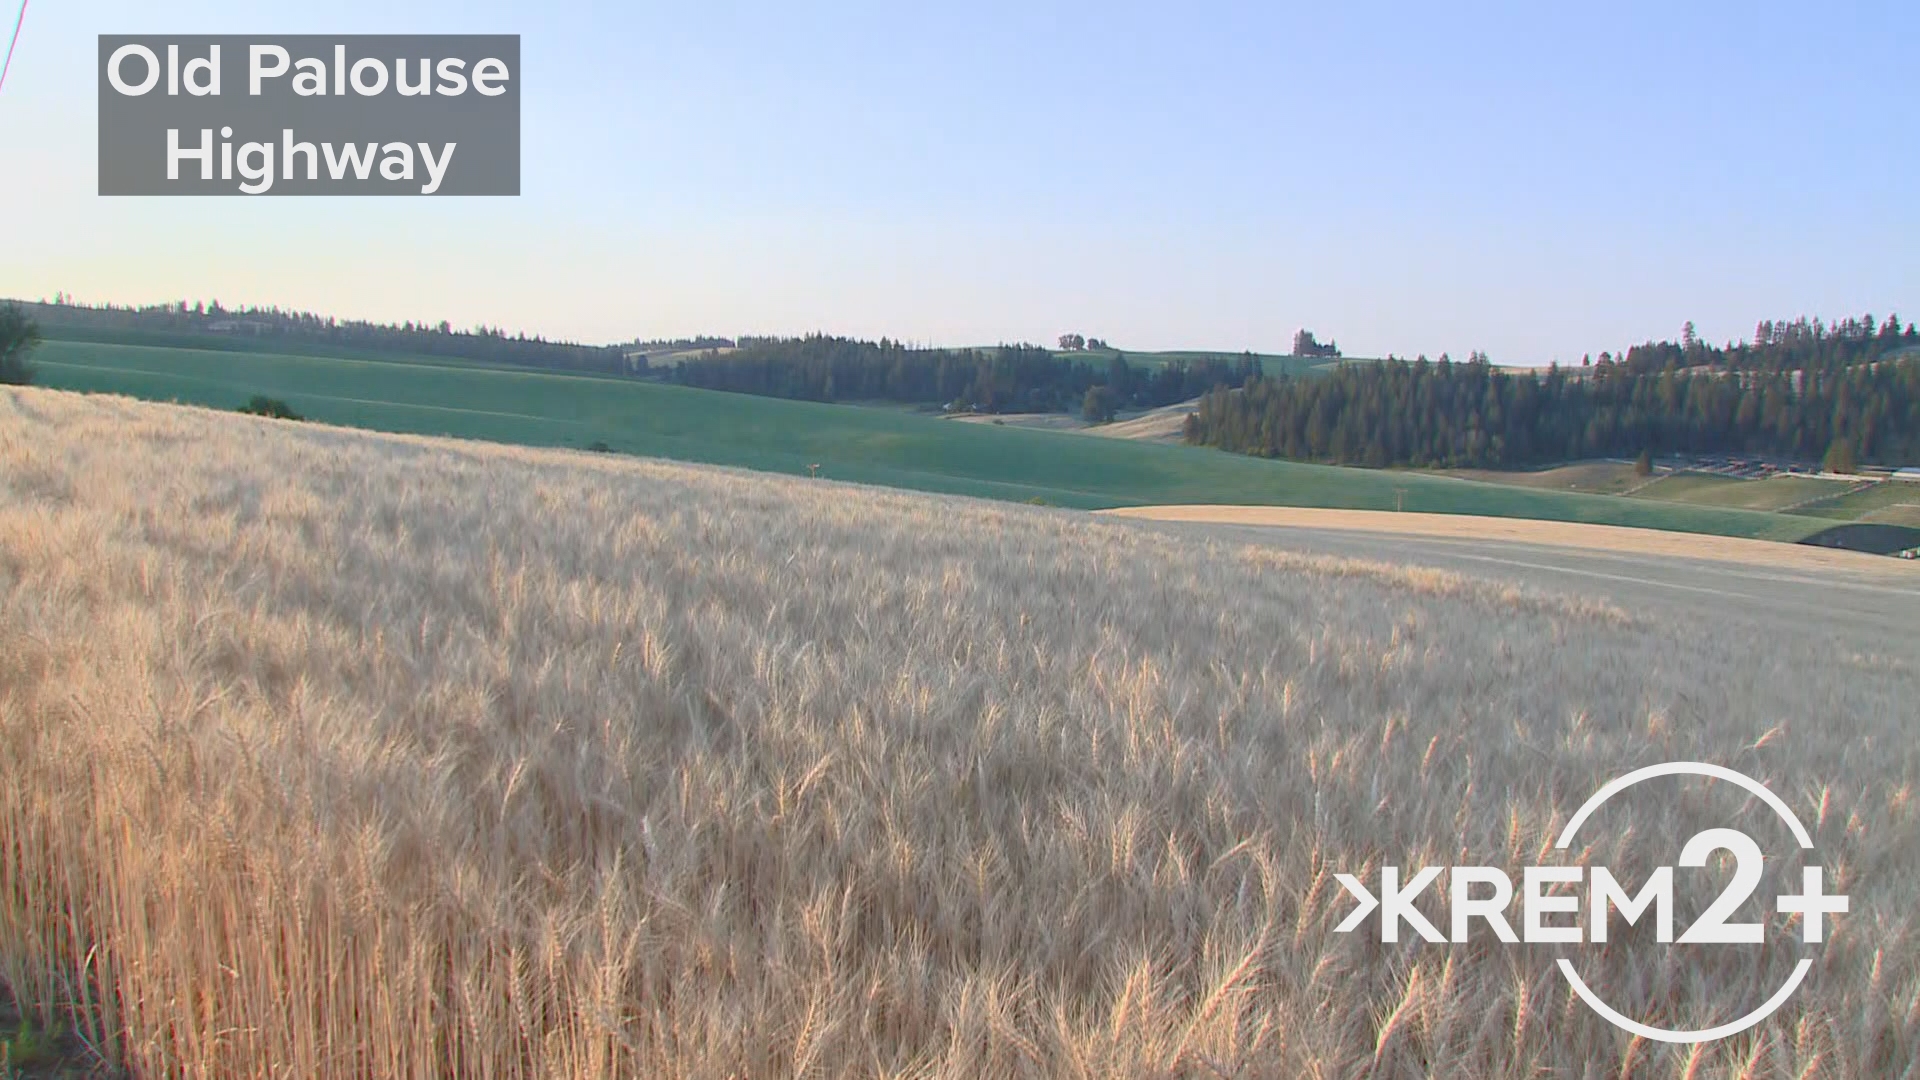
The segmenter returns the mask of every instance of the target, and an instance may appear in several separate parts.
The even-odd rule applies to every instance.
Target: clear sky
[[[225,0],[36,0],[0,102],[0,295],[142,302],[181,298],[294,307],[353,317],[482,323],[595,342],[662,336],[823,331],[947,344],[1046,339],[1074,330],[1129,348],[1284,349],[1303,325],[1355,355],[1488,351],[1500,363],[1546,362],[1676,334],[1688,318],[1712,341],[1747,335],[1762,316],[1920,313],[1919,5],[1511,4],[836,3],[760,5],[368,0],[293,5]],[[523,34],[523,196],[510,199],[107,199],[96,196],[96,34],[507,32]]]

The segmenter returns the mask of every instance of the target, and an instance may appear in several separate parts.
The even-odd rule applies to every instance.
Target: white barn
[[[1920,483],[1920,467],[1910,467],[1897,470],[1893,473],[1891,478],[1895,480]]]

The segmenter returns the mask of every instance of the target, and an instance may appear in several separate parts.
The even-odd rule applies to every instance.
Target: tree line
[[[1102,411],[1106,419],[1118,408],[1148,408],[1189,400],[1219,383],[1240,384],[1260,370],[1252,355],[1171,360],[1160,364],[1131,364],[1123,353],[1112,353],[1103,364],[1076,357],[1062,357],[1039,345],[1018,344],[972,349],[915,348],[886,338],[876,342],[818,334],[804,337],[743,339],[738,350],[714,350],[680,362],[672,370],[671,379],[686,386],[812,401],[886,401],[992,413]]]
[[[377,352],[392,352],[553,369],[614,374],[645,374],[645,357],[616,346],[591,346],[508,333],[498,328],[482,326],[467,330],[453,328],[448,322],[381,324],[269,307],[224,308],[218,301],[175,302],[148,306],[84,305],[59,297],[56,302],[20,305],[50,334],[59,336],[77,333],[124,332],[192,340],[197,347],[217,347],[220,342],[295,342]]]
[[[1572,368],[1503,371],[1479,353],[1466,363],[1392,358],[1373,364],[1344,364],[1323,376],[1256,378],[1208,392],[1187,424],[1187,441],[1262,456],[1369,466],[1512,468],[1586,458],[1680,453],[1765,455],[1807,461],[1903,464],[1920,461],[1920,332],[1892,317],[1878,324],[1869,316],[1827,325],[1816,319],[1761,323],[1752,340],[1716,348],[1697,339],[1690,323],[1679,342],[1652,342]]]
[[[0,385],[28,385],[35,379],[35,369],[28,361],[28,357],[41,340],[41,333],[35,320],[17,303],[0,303]]]

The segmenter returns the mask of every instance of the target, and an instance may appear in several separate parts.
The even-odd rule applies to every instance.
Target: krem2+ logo
[[[1399,942],[1402,925],[1428,942],[1466,943],[1471,919],[1483,919],[1500,941],[1509,944],[1607,942],[1610,911],[1632,926],[1651,918],[1657,943],[1687,945],[1763,944],[1766,924],[1734,920],[1762,882],[1764,856],[1760,844],[1737,828],[1710,828],[1693,835],[1679,847],[1676,864],[1657,867],[1634,891],[1604,866],[1528,866],[1522,872],[1521,929],[1517,935],[1506,916],[1515,888],[1508,874],[1490,865],[1446,867],[1450,935],[1444,934],[1413,904],[1440,877],[1443,867],[1425,867],[1403,880],[1399,866],[1381,866],[1378,894],[1350,873],[1336,873],[1335,878],[1359,904],[1335,930],[1352,933],[1377,912],[1381,942]],[[1580,1000],[1609,1022],[1641,1037],[1667,1043],[1699,1043],[1730,1036],[1760,1023],[1787,1002],[1810,970],[1813,959],[1802,956],[1788,978],[1766,1000],[1744,1016],[1700,1030],[1675,1030],[1650,1025],[1622,1014],[1582,978],[1569,958],[1558,958],[1558,968]],[[1812,838],[1787,804],[1758,781],[1728,768],[1694,762],[1674,762],[1635,770],[1604,785],[1568,820],[1554,847],[1565,852],[1597,809],[1645,780],[1673,776],[1703,776],[1735,784],[1757,797],[1779,817],[1801,849],[1812,852]],[[1773,911],[1801,917],[1801,939],[1809,945],[1823,942],[1827,917],[1848,911],[1848,896],[1826,893],[1822,866],[1805,865],[1799,890],[1774,897]],[[1675,937],[1674,886],[1676,872],[1705,869],[1712,854],[1723,851],[1731,854],[1735,872],[1716,898]]]

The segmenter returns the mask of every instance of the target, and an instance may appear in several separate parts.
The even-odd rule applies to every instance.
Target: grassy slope
[[[1633,464],[1613,461],[1586,461],[1552,468],[1529,470],[1449,470],[1448,474],[1464,479],[1534,488],[1604,494],[1622,494],[1642,484],[1643,480],[1635,472]]]
[[[1209,450],[948,422],[904,413],[708,392],[636,381],[507,369],[50,341],[36,356],[45,386],[233,408],[255,393],[278,397],[317,421],[382,430],[578,448],[597,441],[630,453],[797,473],[818,462],[832,478],[927,490],[1011,499],[1044,498],[1061,505],[1085,508],[1195,502],[1391,509],[1400,490],[1407,510],[1583,521],[1788,540],[1799,540],[1818,524],[1789,516],[1522,489],[1422,474],[1381,472],[1266,461]]]

